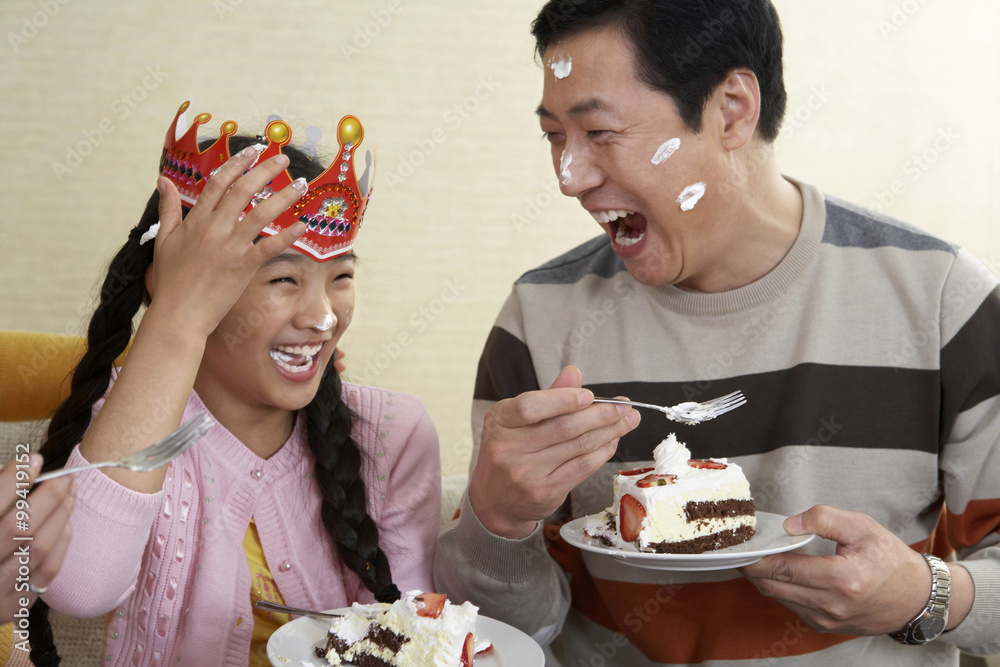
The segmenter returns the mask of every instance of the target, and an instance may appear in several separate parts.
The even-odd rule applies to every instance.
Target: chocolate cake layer
[[[689,524],[700,520],[729,518],[739,516],[754,515],[756,511],[754,500],[741,500],[733,499],[724,501],[710,502],[688,502],[685,508],[685,514]]]
[[[657,553],[682,554],[698,554],[740,544],[749,540],[757,532],[752,526],[744,525],[732,530],[721,531],[713,534],[679,542],[667,542],[651,543],[650,547]]]

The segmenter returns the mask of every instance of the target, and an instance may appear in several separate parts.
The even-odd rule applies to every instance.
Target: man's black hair
[[[761,93],[761,107],[757,129],[764,140],[772,143],[777,136],[784,116],[787,99],[783,81],[782,52],[783,40],[779,18],[770,0],[548,0],[531,26],[540,58],[551,45],[590,29],[611,28],[619,30],[633,48],[638,78],[652,88],[670,96],[687,126],[696,133],[701,130],[703,109],[712,94],[732,70],[745,67],[756,75]]]

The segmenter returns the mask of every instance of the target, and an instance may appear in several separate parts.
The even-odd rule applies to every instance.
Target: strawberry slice
[[[703,469],[710,469],[719,470],[727,468],[727,464],[712,460],[690,459],[687,464],[692,468]]]
[[[471,667],[473,663],[475,653],[473,633],[468,633],[466,638],[463,652],[461,658],[460,667]]]
[[[425,593],[419,596],[413,597],[414,601],[418,603],[416,612],[418,616],[434,618],[439,618],[441,614],[447,598],[446,594],[438,593]]]
[[[655,469],[652,467],[644,467],[620,472],[618,474],[622,476],[632,476],[649,473]]]
[[[638,538],[641,531],[643,522],[646,516],[646,511],[640,502],[632,495],[627,494],[621,497],[619,511],[620,533],[623,540],[627,542],[633,542]]]
[[[636,484],[638,488],[647,488],[670,485],[676,482],[677,476],[673,474],[651,474],[639,480]]]

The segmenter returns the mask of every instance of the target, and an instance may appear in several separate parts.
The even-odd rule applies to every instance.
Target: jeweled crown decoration
[[[340,148],[337,157],[322,174],[309,183],[306,194],[291,207],[279,215],[262,232],[271,236],[300,220],[306,223],[307,231],[293,246],[317,261],[325,261],[349,252],[352,248],[371,195],[376,157],[366,153],[366,162],[360,185],[354,169],[354,158],[357,147],[364,139],[364,129],[356,117],[348,115],[339,120],[337,136]],[[231,120],[223,123],[220,135],[213,144],[201,152],[198,147],[198,128],[213,117],[207,113],[198,114],[184,134],[177,138],[178,121],[191,105],[187,100],[180,107],[166,135],[160,165],[160,173],[175,184],[183,201],[191,205],[195,203],[212,175],[231,157],[228,139],[237,132],[238,124]],[[289,125],[281,120],[273,120],[267,125],[263,136],[268,142],[257,163],[281,153],[281,148],[290,142],[292,134]],[[285,169],[256,194],[244,213],[291,183],[292,178]]]

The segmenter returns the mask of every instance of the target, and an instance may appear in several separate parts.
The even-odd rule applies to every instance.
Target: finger
[[[163,239],[170,235],[180,224],[183,219],[180,195],[175,185],[168,179],[162,176],[157,179],[157,188],[159,195],[158,212],[160,227],[157,237]]]
[[[767,556],[754,563],[738,569],[756,585],[766,587],[769,592],[783,591],[788,592],[794,589],[828,589],[838,576],[843,566],[843,558],[839,556],[818,556],[789,553]]]
[[[271,236],[267,236],[256,243],[250,251],[253,255],[253,261],[259,265],[276,256],[288,248],[305,233],[307,226],[303,221],[297,221],[290,226]]]
[[[617,442],[621,437],[635,428],[641,419],[639,413],[628,406],[611,404],[598,404],[574,414],[556,418],[546,422],[535,429],[532,438],[542,459],[552,461],[552,467],[556,467],[579,456],[586,456],[610,442]]]
[[[35,488],[28,497],[30,518],[29,525],[33,531],[41,527],[49,518],[54,513],[64,508],[66,503],[72,504],[73,500],[72,490],[73,484],[73,476],[66,476],[44,482]]]
[[[343,360],[346,356],[344,352],[339,348],[335,348],[334,368],[337,372],[343,374],[346,370],[346,365]]]
[[[215,174],[209,177],[203,189],[193,210],[204,210],[211,211],[217,209],[225,196],[246,171],[255,163],[264,147],[260,143],[246,148],[230,158]],[[249,202],[249,196],[244,206]],[[257,170],[250,170],[251,174]]]
[[[565,366],[560,372],[549,388],[575,387],[582,388],[582,373],[579,368],[572,366]]]
[[[69,520],[73,503],[71,494],[68,500],[61,505],[59,509],[52,513],[34,534],[31,550],[32,555],[30,581],[36,588],[44,588],[54,579],[62,563],[71,535],[71,525]]]
[[[500,401],[491,408],[489,416],[501,427],[512,429],[537,424],[549,419],[579,411],[592,403],[593,397],[592,392],[575,387],[565,387],[527,392],[514,398]]]
[[[304,193],[304,188],[295,188],[289,191],[287,187],[260,203],[241,219],[242,215],[255,195],[260,191],[288,166],[289,160],[287,156],[279,154],[258,164],[237,180],[215,208],[216,212],[224,219],[233,221],[251,240],[275,217],[297,199],[295,195],[297,190]],[[262,211],[274,211],[268,218]],[[258,225],[262,217],[267,218]]]
[[[786,531],[792,535],[814,534],[837,543],[840,547],[853,550],[870,539],[873,534],[880,530],[880,526],[869,516],[863,513],[844,510],[825,505],[817,505],[802,513],[788,518],[783,524]]]
[[[563,461],[548,477],[551,484],[563,486],[569,488],[575,488],[578,484],[592,475],[613,457],[617,450],[618,438],[604,443],[589,452]]]

